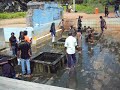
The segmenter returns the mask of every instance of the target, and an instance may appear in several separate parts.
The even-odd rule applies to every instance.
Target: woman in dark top
[[[55,23],[52,23],[51,26],[50,30],[52,38],[52,42],[55,42],[56,31],[55,27]]]

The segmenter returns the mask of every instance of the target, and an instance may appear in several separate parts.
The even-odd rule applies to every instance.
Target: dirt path
[[[26,27],[26,19],[24,18],[20,18],[16,19],[8,19],[0,20],[0,28],[9,27]]]

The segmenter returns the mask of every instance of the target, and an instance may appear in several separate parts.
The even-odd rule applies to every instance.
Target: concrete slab
[[[0,77],[0,82],[1,80],[0,85],[0,90],[72,90],[74,89],[70,89],[58,87],[47,85],[40,84],[36,83],[23,81],[14,79],[12,79],[4,77]]]

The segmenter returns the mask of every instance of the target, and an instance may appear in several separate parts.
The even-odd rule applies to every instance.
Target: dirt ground
[[[26,27],[27,26],[26,23],[26,18],[19,18],[17,19],[10,19],[0,20],[0,28],[9,27]],[[104,16],[104,14],[103,13],[99,14],[92,14],[78,13],[64,13],[63,18],[66,20],[75,20],[76,21],[79,16],[83,16],[82,20],[83,19],[89,19],[87,20],[91,19],[94,19],[99,21],[99,16]],[[106,36],[109,36],[117,40],[119,40],[120,36],[120,30],[118,29],[114,30],[106,30],[105,33]],[[110,13],[109,16],[109,18],[113,18],[114,17],[114,13]],[[118,27],[120,27],[119,25]]]
[[[64,15],[64,19],[70,19],[68,20],[73,19],[74,19],[74,20],[78,18],[79,16],[83,16],[82,20],[83,19],[89,19],[87,20],[91,19],[95,19],[98,20],[99,23],[99,18],[100,16],[104,16],[104,14],[103,13],[99,14],[92,14],[78,13],[65,13]],[[120,29],[120,25],[119,23],[117,27],[115,26],[108,25],[108,29],[107,30],[106,29],[104,33],[106,37],[109,37],[116,41],[120,41],[119,37],[120,39],[120,31],[119,27]],[[109,16],[109,18],[105,18],[105,17],[103,18],[108,19],[111,18],[109,19],[114,18],[115,18],[115,17],[114,13],[110,13]],[[111,30],[111,27],[115,27],[115,29],[113,30]],[[100,32],[99,30],[98,32]],[[109,22],[108,21],[108,23],[109,23]],[[116,24],[115,23],[115,25],[116,25]]]

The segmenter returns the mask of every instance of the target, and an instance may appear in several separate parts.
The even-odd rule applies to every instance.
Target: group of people
[[[32,53],[31,49],[32,39],[27,36],[28,31],[21,31],[19,36],[19,40],[17,40],[17,38],[15,36],[14,32],[11,33],[11,37],[9,39],[10,50],[12,51],[13,56],[17,56],[18,60],[18,64],[21,65],[22,70],[22,74],[24,75],[31,76],[30,61],[30,60]],[[77,29],[73,26],[71,25],[68,33],[68,37],[66,38],[64,46],[65,46],[66,53],[68,61],[68,67],[75,66],[76,60],[75,53],[77,48],[79,54],[80,52],[81,54],[82,48],[82,19],[81,21],[82,17],[83,16],[79,16],[78,21]],[[87,40],[92,43],[94,42],[93,33],[94,33],[94,29],[93,29],[89,27],[84,27],[85,31],[86,31],[86,35],[88,36]],[[50,28],[50,32],[52,37],[52,43],[55,42],[56,33],[55,24],[56,23],[52,23]],[[101,30],[103,32],[106,25],[106,23],[102,16],[100,16],[100,20]],[[64,19],[62,19],[59,25],[59,26],[61,29],[61,38],[62,36],[62,35],[65,29],[64,26]],[[5,65],[7,64],[9,68],[10,66],[12,69],[5,69],[4,70],[5,73],[5,70],[8,72],[8,70],[12,70],[14,68],[13,67],[9,62],[1,63],[0,61],[0,64]],[[27,66],[27,70],[26,72],[26,68]],[[14,72],[14,71],[15,70],[11,71]],[[10,74],[13,75],[15,74]],[[10,77],[12,77],[11,75]]]
[[[32,39],[30,39],[27,35],[28,32],[26,31],[21,31],[19,37],[19,41],[17,41],[17,37],[16,39],[14,32],[11,33],[11,37],[9,39],[10,46],[10,50],[11,50],[13,55],[16,56],[17,56],[19,64],[20,66],[21,64],[22,70],[22,74],[25,75],[30,76],[31,75],[30,62],[30,58],[32,54],[31,47]],[[26,69],[26,65],[27,67],[27,72]]]
[[[76,62],[76,59],[75,54],[77,49],[79,54],[80,52],[81,54],[82,48],[82,19],[81,21],[82,16],[79,16],[78,21],[77,27],[78,25],[77,30],[77,32],[73,26],[70,26],[70,31],[69,29],[68,37],[66,38],[64,46],[65,46],[66,53],[67,57],[67,62],[68,60],[67,65],[69,69],[70,69],[70,68],[75,66]],[[86,37],[87,35],[86,40],[88,42],[89,42],[93,44],[94,42],[94,28],[91,28],[89,25],[88,28],[85,26],[84,25],[84,30],[86,33]],[[101,16],[100,17],[100,21],[101,33],[105,32],[104,31],[104,29],[107,29],[106,23],[105,19]]]

